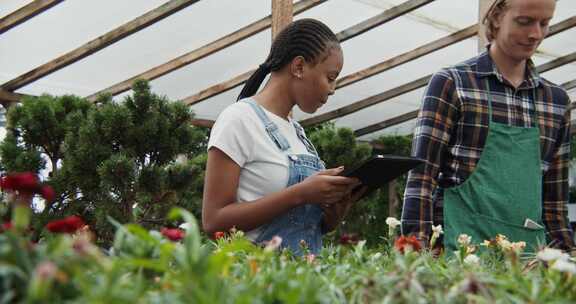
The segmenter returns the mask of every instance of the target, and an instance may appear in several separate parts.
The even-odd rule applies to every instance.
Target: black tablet
[[[367,186],[372,190],[383,186],[412,169],[424,163],[425,161],[418,158],[392,155],[375,155],[366,161],[355,167],[351,168],[346,168],[341,175],[360,179],[363,185]]]

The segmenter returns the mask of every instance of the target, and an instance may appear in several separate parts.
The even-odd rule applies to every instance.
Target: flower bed
[[[264,246],[257,246],[248,241],[241,231],[219,232],[209,239],[202,235],[194,217],[184,209],[173,209],[168,217],[182,228],[164,228],[159,231],[146,229],[134,224],[121,225],[110,219],[117,229],[112,248],[102,248],[95,245],[93,234],[79,217],[73,216],[48,223],[44,238],[35,243],[31,241],[27,228],[29,213],[24,199],[34,194],[47,195],[48,191],[36,181],[21,189],[15,183],[8,188],[3,180],[3,188],[10,191],[13,208],[13,223],[0,224],[0,303],[55,303],[64,302],[87,303],[380,303],[576,303],[576,264],[572,258],[558,250],[545,248],[532,255],[524,253],[525,242],[511,242],[502,234],[481,244],[471,244],[470,236],[462,235],[458,238],[460,250],[448,254],[429,250],[443,230],[435,226],[431,244],[422,244],[412,237],[396,237],[398,221],[390,217],[386,222],[390,228],[378,247],[370,248],[356,235],[343,235],[340,239],[341,244],[328,244],[319,255],[306,254],[300,257],[279,249],[283,239],[275,237]]]
[[[471,246],[463,237],[461,245],[464,255],[449,259],[442,255],[435,257],[429,251],[423,250],[410,239],[400,239],[392,246],[386,242],[378,248],[365,248],[363,240],[354,245],[329,245],[318,256],[310,255],[295,257],[285,251],[278,251],[279,239],[275,239],[263,248],[252,244],[244,238],[242,232],[235,231],[211,240],[203,238],[193,217],[186,211],[174,210],[171,215],[174,219],[183,218],[187,223],[185,232],[178,230],[178,237],[165,232],[148,231],[136,225],[118,225],[114,246],[107,251],[92,244],[89,230],[81,229],[72,234],[56,234],[37,244],[30,244],[26,237],[11,229],[4,230],[0,237],[0,267],[2,295],[0,301],[7,303],[13,301],[53,303],[66,301],[111,303],[115,302],[226,303],[340,303],[366,303],[388,301],[393,303],[464,302],[492,303],[497,301],[535,303],[576,301],[576,266],[568,256],[556,250],[548,248],[531,257],[523,257],[521,248],[506,247],[503,236],[479,256],[470,253]]]

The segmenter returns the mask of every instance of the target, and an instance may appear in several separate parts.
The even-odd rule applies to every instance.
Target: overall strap
[[[292,121],[293,125],[296,130],[298,137],[300,140],[305,146],[308,152],[313,155],[318,156],[317,150],[316,150],[314,146],[306,136],[304,130],[300,124],[294,120]]]
[[[261,107],[261,106],[251,99],[248,98],[243,100],[243,101],[248,103],[256,113],[264,125],[267,133],[271,139],[281,151],[285,151],[290,149],[290,146],[287,140],[280,132],[276,124],[269,119],[269,118]]]

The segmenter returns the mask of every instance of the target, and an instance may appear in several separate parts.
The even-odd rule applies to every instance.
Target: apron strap
[[[536,104],[537,96],[537,86],[536,86],[532,88],[532,97],[533,113],[534,114],[530,113],[530,109],[528,109],[528,113],[530,114],[531,118],[531,127],[538,127],[538,113]],[[488,105],[489,123],[489,127],[492,123],[493,121],[493,111],[492,102],[493,100],[492,96],[490,82],[488,76],[485,80],[486,92],[487,101]]]

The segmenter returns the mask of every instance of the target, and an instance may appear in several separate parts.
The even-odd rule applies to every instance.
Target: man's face
[[[534,54],[538,46],[546,36],[548,32],[549,23],[554,14],[555,6],[555,0],[508,0],[508,6],[495,22],[496,31],[494,41],[503,52],[510,58],[514,60],[520,61],[528,59]]]

